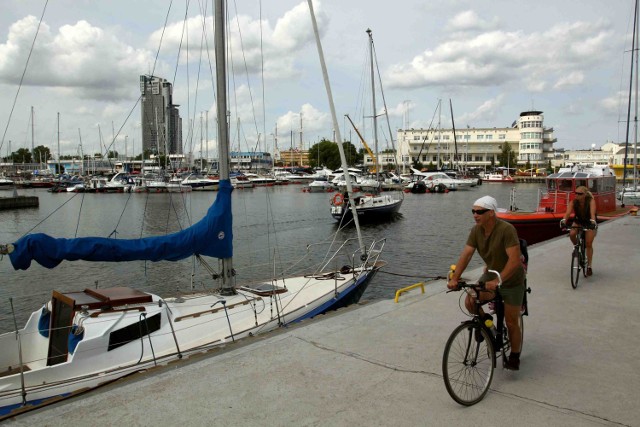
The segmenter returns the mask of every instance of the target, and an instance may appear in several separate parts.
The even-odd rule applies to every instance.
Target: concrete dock
[[[524,346],[518,373],[496,368],[491,388],[484,400],[472,407],[461,407],[450,398],[443,383],[441,366],[443,350],[449,334],[466,317],[458,308],[460,293],[446,293],[444,281],[429,282],[423,295],[419,288],[402,295],[397,304],[391,299],[357,305],[296,326],[228,346],[224,350],[196,357],[140,375],[136,375],[82,395],[9,420],[8,424],[30,426],[108,425],[149,426],[203,425],[212,426],[437,426],[487,425],[500,426],[640,426],[640,370],[638,366],[640,311],[640,217],[628,216],[602,224],[595,242],[594,276],[580,279],[577,290],[571,288],[569,271],[571,246],[567,236],[529,247],[529,316],[525,318]],[[480,270],[467,272],[464,277],[475,281]],[[454,260],[442,260],[443,275]]]

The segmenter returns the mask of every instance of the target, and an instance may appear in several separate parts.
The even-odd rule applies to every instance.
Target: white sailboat
[[[372,30],[366,29],[369,40],[370,73],[372,92],[373,128],[375,151],[373,157],[375,168],[375,177],[372,188],[371,183],[366,184],[362,182],[358,184],[370,192],[365,194],[349,198],[346,192],[346,196],[339,193],[332,197],[330,211],[333,218],[344,223],[357,216],[364,221],[376,221],[380,219],[388,219],[398,212],[403,202],[403,192],[381,192],[380,168],[377,161],[378,151],[377,117],[375,89],[374,62]],[[353,126],[368,151],[371,152],[358,130]],[[353,214],[348,205],[352,205],[357,215]],[[345,178],[350,174],[344,174]],[[343,171],[348,169],[344,166]]]
[[[218,258],[219,271],[213,275],[218,287],[212,291],[194,293],[167,298],[130,287],[86,289],[75,292],[53,292],[50,300],[32,313],[23,327],[0,336],[0,419],[14,416],[19,413],[103,384],[132,373],[170,362],[245,337],[275,329],[357,301],[384,262],[379,259],[385,240],[375,241],[366,247],[358,233],[358,249],[346,255],[347,241],[333,255],[328,254],[323,263],[312,272],[298,277],[277,277],[263,282],[238,285],[233,264],[233,237],[231,212],[232,188],[229,176],[229,139],[227,123],[225,12],[225,0],[215,0],[215,34],[218,130],[221,160],[219,190],[215,201],[201,221],[182,231],[171,235],[128,240],[91,237],[68,239],[53,238],[44,234],[29,234],[12,243],[0,245],[0,254],[7,255],[16,270],[27,269],[34,261],[49,269],[72,260],[125,262],[135,260],[176,261],[194,256],[200,260],[204,257]],[[342,265],[344,258],[352,263],[336,270],[327,266]]]

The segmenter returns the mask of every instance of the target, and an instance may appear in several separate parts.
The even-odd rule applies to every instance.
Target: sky
[[[374,51],[383,92],[377,94],[376,110],[389,116],[389,126],[378,119],[380,148],[387,148],[391,142],[381,129],[409,128],[451,127],[451,109],[456,127],[508,127],[524,110],[544,111],[544,126],[555,128],[556,148],[587,149],[625,140],[634,2],[630,0],[538,0],[534,2],[491,0],[397,0],[389,4],[364,0],[313,0],[343,140],[358,141],[344,117],[348,113],[365,136],[372,129],[368,29],[372,31]],[[174,82],[174,103],[179,104],[183,123],[184,151],[215,155],[215,100],[212,85],[213,51],[211,2],[189,1],[0,0],[0,133],[0,158],[20,148],[43,145],[58,153],[58,116],[60,153],[67,155],[105,152],[105,147],[130,155],[141,152],[139,75],[153,74]],[[333,128],[312,28],[307,1],[285,0],[269,1],[247,0],[228,3],[230,56],[229,89],[232,149],[239,151],[285,149],[302,144],[304,149],[324,138],[333,139]],[[442,112],[435,112],[441,99]]]

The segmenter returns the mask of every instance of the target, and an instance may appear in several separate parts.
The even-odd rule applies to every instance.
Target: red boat
[[[535,212],[518,210],[515,206],[515,200],[512,192],[511,210],[498,210],[497,217],[514,225],[520,238],[525,239],[530,245],[556,237],[562,234],[559,224],[565,213],[568,205],[575,197],[575,189],[580,186],[586,186],[593,195],[596,202],[598,222],[621,216],[628,213],[631,208],[617,205],[616,192],[616,178],[611,169],[605,165],[590,165],[578,164],[570,167],[562,168],[557,172],[546,177],[546,189],[539,194],[538,206]]]

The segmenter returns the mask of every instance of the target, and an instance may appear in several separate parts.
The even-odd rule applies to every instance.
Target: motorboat
[[[586,186],[592,194],[596,202],[597,218],[599,222],[624,215],[629,212],[629,208],[616,205],[616,178],[612,170],[607,165],[577,164],[562,168],[555,173],[548,175],[545,179],[546,187],[538,192],[537,207],[535,211],[525,211],[518,209],[515,197],[516,192],[512,190],[509,209],[499,209],[496,216],[514,225],[520,238],[526,240],[530,245],[562,235],[562,231],[559,226],[559,221],[564,218],[568,205],[575,199],[575,189],[580,186]]]
[[[308,188],[309,192],[313,193],[324,192],[329,192],[334,190],[334,187],[332,183],[330,183],[326,177],[319,177],[309,183]]]
[[[182,185],[190,186],[193,191],[217,191],[219,184],[219,180],[215,180],[205,176],[196,173],[192,173],[187,176],[181,181]]]
[[[429,192],[441,193],[449,191],[467,190],[470,189],[476,185],[473,179],[463,179],[453,178],[443,172],[421,172],[412,168],[413,175],[425,183],[426,187]],[[406,188],[410,188],[414,185],[410,183]]]

